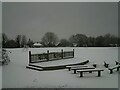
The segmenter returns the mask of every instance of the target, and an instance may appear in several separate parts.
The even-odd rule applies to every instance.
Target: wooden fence
[[[29,63],[34,63],[46,61],[56,60],[68,58],[74,58],[74,48],[73,51],[63,51],[63,50],[62,48],[61,52],[49,52],[49,51],[48,49],[47,53],[35,54],[31,54],[31,51],[29,51]]]

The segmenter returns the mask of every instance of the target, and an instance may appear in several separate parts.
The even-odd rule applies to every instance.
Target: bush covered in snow
[[[3,48],[1,52],[2,56],[1,54],[2,59],[0,61],[0,65],[5,65],[9,63],[10,61],[10,59],[8,55],[8,51],[4,49]]]

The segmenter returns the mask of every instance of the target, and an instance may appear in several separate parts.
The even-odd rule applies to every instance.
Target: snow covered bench
[[[74,71],[74,73],[75,75],[77,70],[90,69],[96,69],[93,67],[74,67],[70,69]],[[91,72],[91,71],[90,70],[90,72]]]
[[[70,72],[71,68],[78,67],[89,67],[85,65],[73,65],[71,66],[66,66],[66,69],[67,67]]]
[[[102,76],[101,75],[101,71],[105,71],[102,69],[89,69],[85,70],[77,70],[78,73],[80,73],[80,77],[83,77],[83,72],[98,72],[98,77]]]
[[[110,74],[112,74],[114,69],[118,69],[116,70],[119,71],[120,65],[115,65],[117,66],[109,67],[108,70],[110,70]]]

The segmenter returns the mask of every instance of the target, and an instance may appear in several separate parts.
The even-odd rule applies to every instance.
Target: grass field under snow
[[[115,65],[115,61],[118,60],[118,48],[102,47],[97,48],[89,47],[84,48],[78,47],[71,47],[59,48],[55,47],[57,48],[30,48],[26,51],[21,48],[19,49],[6,49],[8,50],[12,52],[13,53],[9,53],[9,58],[10,56],[11,61],[8,65],[4,65],[2,68],[2,87],[5,88],[118,88],[118,72],[115,71],[113,74],[109,74],[109,71],[103,66],[103,62],[105,61],[111,65],[109,66],[113,66]],[[97,63],[98,67],[99,68],[104,69],[104,72],[102,72],[102,76],[101,77],[97,77],[97,72],[90,73],[86,73],[85,72],[84,77],[80,78],[79,75],[80,74],[73,74],[73,72],[66,69],[57,70],[45,71],[39,71],[28,69],[26,67],[28,64],[28,51],[30,51],[35,54],[36,53],[40,53],[47,52],[47,50],[51,50],[49,51],[52,52],[61,51],[62,48],[64,51],[70,51],[74,48],[75,50],[75,58],[68,59],[62,60],[45,62],[40,64],[41,65],[56,65],[63,64],[70,61],[72,63],[85,61],[83,60],[89,60],[91,61],[87,64],[90,65],[94,64],[92,63]]]

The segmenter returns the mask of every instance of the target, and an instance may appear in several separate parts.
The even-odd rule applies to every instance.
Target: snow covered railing
[[[49,52],[49,51],[48,49],[47,53],[35,54],[31,54],[31,51],[29,51],[29,63],[34,63],[46,61],[56,60],[70,58],[74,58],[74,48],[73,51],[63,51],[63,50],[62,48],[61,52]]]

